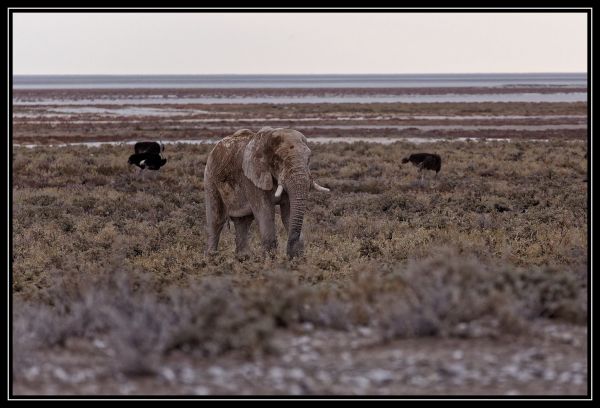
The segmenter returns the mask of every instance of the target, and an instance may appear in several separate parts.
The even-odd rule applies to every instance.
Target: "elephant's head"
[[[267,127],[262,129],[254,136],[245,149],[243,160],[243,173],[259,188],[266,191],[271,191],[276,188],[274,195],[277,199],[285,190],[289,197],[290,203],[290,212],[287,251],[289,257],[301,255],[303,251],[303,243],[301,237],[301,233],[308,192],[311,186],[320,191],[330,191],[318,185],[312,178],[309,168],[309,161],[311,152],[307,145],[307,140],[303,134],[295,130]]]

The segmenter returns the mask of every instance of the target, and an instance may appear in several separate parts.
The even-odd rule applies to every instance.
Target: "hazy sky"
[[[13,74],[233,74],[388,73],[559,72],[585,72],[587,68],[587,19],[585,13],[435,13],[200,13],[17,13],[13,13]]]

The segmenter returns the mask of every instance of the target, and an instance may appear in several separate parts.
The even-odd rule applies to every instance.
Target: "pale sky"
[[[13,17],[13,74],[281,74],[432,73],[587,72],[587,17],[584,13],[241,13],[24,13],[14,12]]]

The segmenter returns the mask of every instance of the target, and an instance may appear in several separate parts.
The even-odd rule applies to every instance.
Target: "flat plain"
[[[12,199],[13,393],[17,395],[399,395],[585,395],[588,391],[588,156],[586,103],[490,103],[156,104],[124,103],[129,98],[181,98],[207,95],[168,90],[18,91],[12,96],[26,100],[54,98],[54,102],[13,105]],[[320,184],[330,188],[332,193],[311,192],[305,219],[306,254],[290,261],[284,256],[285,232],[279,225],[279,254],[273,259],[261,256],[255,224],[252,228],[254,255],[244,260],[235,259],[233,230],[224,230],[218,256],[206,257],[203,168],[212,145],[208,143],[246,127],[255,130],[265,126],[297,128],[307,136],[312,153],[311,170]],[[162,139],[169,162],[160,171],[139,175],[126,165],[133,146],[122,143],[87,146],[67,143],[123,142]],[[400,159],[419,151],[439,153],[443,160],[441,173],[420,178],[417,169]],[[386,139],[386,143],[356,142],[353,138]],[[72,101],[95,98],[96,102],[80,105]],[[289,90],[292,97],[309,90]],[[243,90],[252,96],[267,91]]]

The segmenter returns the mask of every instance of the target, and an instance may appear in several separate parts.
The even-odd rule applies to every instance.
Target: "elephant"
[[[308,193],[312,186],[318,191],[330,191],[314,181],[309,168],[311,151],[307,145],[307,139],[302,133],[291,129],[265,127],[255,133],[247,129],[241,129],[219,141],[208,156],[204,174],[204,180],[207,232],[207,254],[217,253],[220,234],[227,220],[232,220],[235,228],[236,255],[245,256],[248,252],[248,231],[253,220],[257,221],[263,248],[274,257],[277,246],[277,239],[275,225],[275,207],[279,204],[282,222],[288,234],[287,245],[287,256],[291,258],[302,256],[304,247],[302,228]]]

